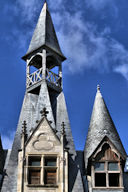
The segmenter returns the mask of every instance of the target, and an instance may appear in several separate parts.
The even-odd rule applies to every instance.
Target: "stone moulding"
[[[54,144],[53,143],[50,139],[47,133],[42,133],[38,135],[37,138],[33,143],[33,145],[34,149],[39,151],[42,150],[46,150],[46,151],[50,150],[54,148]]]

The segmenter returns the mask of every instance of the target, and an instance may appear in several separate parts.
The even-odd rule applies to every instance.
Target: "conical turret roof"
[[[107,136],[124,158],[126,158],[126,153],[123,146],[119,136],[116,129],[109,112],[102,96],[100,91],[100,87],[98,85],[94,104],[91,118],[90,123],[90,124],[86,141],[85,150],[85,166],[87,169],[88,159],[92,154],[97,147],[105,136]]]
[[[54,27],[50,13],[48,9],[48,6],[46,0],[40,14],[36,27],[31,40],[28,50],[26,54],[23,58],[24,60],[30,54],[44,46],[51,49],[52,50],[61,56],[64,61],[66,59],[61,51],[59,44]]]

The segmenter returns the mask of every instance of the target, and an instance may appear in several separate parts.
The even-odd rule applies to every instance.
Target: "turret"
[[[97,91],[94,104],[91,118],[87,137],[84,151],[85,167],[88,180],[89,191],[94,192],[92,191],[99,192],[99,188],[104,188],[103,192],[106,189],[111,189],[113,186],[117,191],[117,189],[122,192],[123,190],[123,175],[124,165],[126,158],[126,153],[123,146],[117,131],[111,117],[103,98],[101,94],[99,84],[97,87]]]
[[[36,93],[37,94],[39,93],[39,89],[42,81],[45,80],[50,88],[55,90],[59,92],[62,90],[62,62],[66,59],[61,51],[52,20],[48,7],[47,3],[45,2],[38,20],[32,39],[30,43],[29,48],[26,54],[23,58],[26,62],[26,68],[27,66],[26,73],[26,80],[27,78],[26,87],[28,92]]]

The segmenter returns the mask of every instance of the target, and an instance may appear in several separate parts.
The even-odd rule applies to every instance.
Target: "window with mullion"
[[[107,161],[103,162],[95,162],[94,165],[94,171],[95,187],[119,187],[120,185],[120,167],[118,162],[112,162]]]
[[[41,184],[41,157],[39,156],[29,156],[28,161],[28,184],[31,184],[36,185]]]
[[[57,175],[57,158],[55,157],[44,157],[44,184],[48,185],[52,184],[50,185],[56,185],[57,181],[56,182],[57,178],[56,179]]]
[[[106,187],[106,167],[105,169],[106,165],[105,167],[105,162],[95,162],[94,165],[94,174],[95,182],[94,182],[96,187]]]
[[[34,156],[30,155],[32,156],[28,156],[28,184],[33,185],[56,185],[57,183],[57,157],[55,156],[46,156],[42,155],[38,156]]]
[[[120,187],[120,178],[121,170],[119,162],[108,162],[108,183],[109,187]]]

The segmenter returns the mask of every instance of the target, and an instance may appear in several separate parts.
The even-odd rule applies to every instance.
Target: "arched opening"
[[[33,66],[38,69],[42,67],[42,56],[38,54],[33,57],[32,58],[29,63],[30,66]]]
[[[61,65],[57,59],[57,58],[52,55],[48,55],[46,59],[46,79],[51,83],[57,86],[61,87],[61,75],[60,75],[62,71],[61,70]]]
[[[57,57],[56,59],[53,55],[48,55],[46,59],[46,68],[48,68],[50,70],[54,68],[55,67],[59,66],[60,64],[58,60],[57,61]]]
[[[27,88],[31,87],[31,86],[36,84],[40,81],[44,78],[49,82],[51,86],[57,86],[61,87],[62,81],[62,76],[61,65],[57,58],[50,54],[46,56],[46,67],[44,62],[43,64],[43,60],[42,62],[43,57],[41,53],[39,53],[32,57],[27,66]],[[43,68],[44,66],[44,70]]]
[[[27,87],[29,87],[42,80],[42,55],[38,54],[34,56],[33,56],[29,62],[27,68]]]

